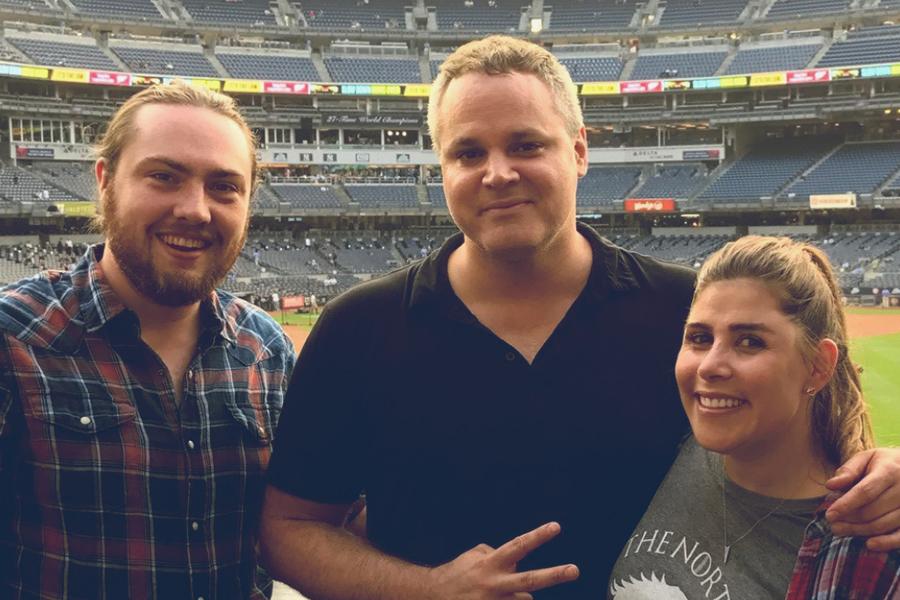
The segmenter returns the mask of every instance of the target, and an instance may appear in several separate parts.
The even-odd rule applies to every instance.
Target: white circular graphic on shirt
[[[649,581],[642,572],[639,581],[632,576],[630,580],[619,583],[613,581],[610,589],[611,597],[617,600],[688,600],[686,595],[677,587],[668,584],[665,580],[665,574],[658,578],[656,576],[652,571]]]

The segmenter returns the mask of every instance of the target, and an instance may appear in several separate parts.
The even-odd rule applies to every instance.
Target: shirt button
[[[192,440],[188,440],[187,445],[187,446],[189,449],[193,449],[195,448],[195,444]]]
[[[92,423],[92,419],[88,416],[82,416],[80,419],[80,423],[85,426],[87,426],[91,424]]]
[[[509,351],[511,352],[507,352],[505,356],[506,360],[510,362],[514,361],[516,357],[514,352]]]
[[[199,523],[195,521],[194,520],[191,524],[191,527],[193,531],[198,531],[199,529]]]
[[[258,432],[259,437],[263,438],[267,437],[266,435],[266,431],[263,426],[259,425],[257,430]]]
[[[193,379],[194,375],[194,373],[192,369],[187,371],[187,375],[188,379]]]

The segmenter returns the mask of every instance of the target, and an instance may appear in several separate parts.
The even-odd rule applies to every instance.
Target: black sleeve
[[[365,385],[370,358],[357,323],[370,326],[378,319],[356,314],[359,304],[336,299],[325,308],[306,341],[294,368],[274,442],[274,449],[268,470],[268,482],[287,493],[312,501],[331,504],[353,503],[364,488],[365,427],[364,418]]]

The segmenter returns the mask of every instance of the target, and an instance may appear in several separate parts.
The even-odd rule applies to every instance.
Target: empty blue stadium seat
[[[148,20],[161,21],[165,19],[151,0],[129,0],[125,2],[118,0],[69,0],[79,13],[112,18],[125,18],[137,21]]]
[[[289,202],[294,208],[332,209],[344,209],[345,205],[336,194],[332,186],[324,184],[276,184],[271,184],[271,190],[284,202]]]
[[[623,66],[621,59],[617,57],[577,57],[573,58],[567,57],[558,59],[568,69],[571,76],[574,81],[582,82],[589,81],[613,81],[618,79],[621,73]]]
[[[586,6],[583,1],[575,0],[553,0],[548,31],[580,31],[625,30],[629,28],[635,14],[637,6],[636,0],[598,0]]]
[[[632,80],[651,79],[662,77],[674,77],[683,78],[712,76],[721,65],[727,55],[727,50],[714,51],[682,53],[639,54],[633,71],[630,77]]]
[[[461,0],[428,0],[428,6],[436,6],[436,14],[438,29],[451,32],[455,30],[485,32],[509,32],[518,30],[523,6],[530,4],[527,0],[493,0],[493,5],[487,0],[472,0],[472,4],[468,6]]]
[[[371,184],[345,184],[344,188],[354,202],[359,203],[361,207],[372,209],[418,208],[420,206],[415,185]]]
[[[324,59],[327,68],[333,80],[341,82],[372,83],[416,83],[422,80],[417,58],[372,58],[332,56]]]
[[[818,62],[816,67],[850,66],[900,61],[900,27],[878,27],[871,30],[863,29],[848,35],[846,40],[835,42]]]
[[[120,67],[107,56],[96,46],[77,43],[70,43],[31,38],[8,37],[7,41],[28,56],[37,64],[47,66],[58,66],[87,68],[111,71],[119,71]]]
[[[114,53],[122,59],[134,73],[159,74],[170,74],[205,77],[219,77],[214,67],[200,51],[161,49],[156,49],[141,47],[118,46],[110,46]]]
[[[359,30],[376,31],[388,29],[405,29],[405,7],[411,4],[408,0],[368,0],[368,2],[345,2],[343,6],[333,0],[303,0],[301,11],[308,27],[316,29],[345,30]]]
[[[216,57],[233,77],[238,78],[301,81],[317,81],[321,79],[311,59],[307,57],[272,54],[256,54],[249,52],[238,54],[227,52],[217,52]]]
[[[705,170],[701,165],[694,164],[692,165],[670,165],[659,167],[654,175],[648,177],[638,189],[629,195],[635,198],[674,198],[679,199],[691,197],[699,188],[708,182]]]
[[[804,69],[822,47],[822,43],[762,47],[758,48],[739,49],[733,60],[725,71],[725,74],[737,74]]]
[[[214,23],[231,24],[245,26],[265,26],[274,27],[278,25],[275,17],[270,8],[268,0],[180,0],[196,23]]]
[[[720,23],[736,23],[747,4],[747,0],[667,0],[664,10],[658,24],[659,27],[681,27]]]
[[[852,192],[863,194],[871,193],[900,168],[900,142],[847,143],[820,164],[803,179],[789,186],[780,196],[794,196],[804,197],[814,194],[830,194]]]
[[[768,19],[797,19],[817,15],[840,14],[846,12],[851,0],[776,0],[765,16]]]
[[[637,184],[641,173],[641,167],[611,167],[594,165],[590,167],[586,175],[579,180],[577,195],[577,204],[584,207],[597,206],[611,206],[614,201],[623,201]]]
[[[701,194],[700,199],[716,202],[747,202],[766,197],[772,197],[783,187],[835,147],[837,141],[831,138],[790,138],[769,140],[761,143],[724,170],[710,186]]]

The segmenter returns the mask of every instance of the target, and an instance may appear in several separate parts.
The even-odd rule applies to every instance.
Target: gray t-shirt
[[[728,562],[724,563],[722,477],[722,456],[701,448],[691,436],[683,445],[679,455],[617,561],[607,592],[608,599],[621,600],[711,600],[784,598],[806,526],[811,522],[822,498],[784,501],[775,512],[758,523],[746,537],[736,541],[765,515],[783,501],[749,492],[726,479],[727,531],[731,547]]]

